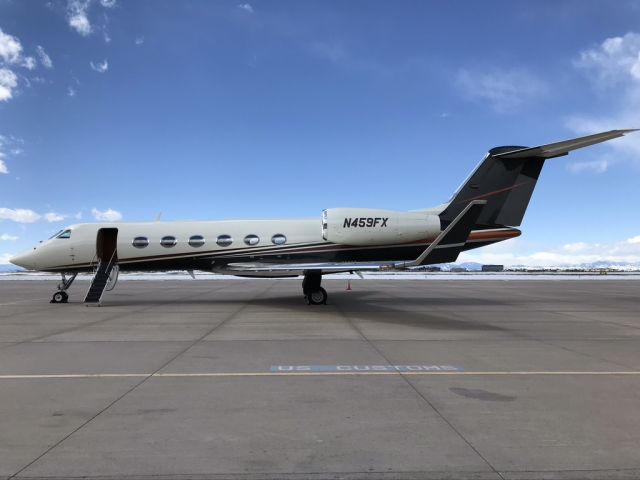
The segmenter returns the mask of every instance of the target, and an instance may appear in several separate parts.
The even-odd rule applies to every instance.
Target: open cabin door
[[[84,302],[88,305],[100,305],[102,296],[105,290],[111,290],[115,285],[118,270],[117,261],[117,242],[118,228],[102,228],[98,230],[96,240],[96,253],[98,260],[98,265],[87,293]]]
[[[96,246],[96,251],[97,257],[100,262],[108,262],[113,259],[114,264],[117,260],[117,244],[118,228],[100,228],[97,233]]]

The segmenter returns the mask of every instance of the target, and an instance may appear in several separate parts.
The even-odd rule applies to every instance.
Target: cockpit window
[[[56,232],[56,233],[49,237],[49,241],[50,240],[57,237],[57,236],[63,232],[63,230],[60,230]]]
[[[62,239],[66,239],[70,238],[71,234],[71,230],[68,229],[61,232],[56,238]]]

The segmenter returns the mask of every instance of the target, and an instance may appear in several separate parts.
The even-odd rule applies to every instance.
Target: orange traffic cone
[[[347,291],[351,291],[352,289],[350,281],[350,280],[349,278],[347,287],[346,289]]]

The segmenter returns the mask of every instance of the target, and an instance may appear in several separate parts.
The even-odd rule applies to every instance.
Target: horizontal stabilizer
[[[483,209],[477,221],[477,226],[520,226],[544,164],[547,159],[566,155],[571,151],[620,137],[636,130],[628,129],[610,131],[535,147],[503,146],[492,148],[484,159],[455,193],[448,204],[439,215],[442,221],[450,222],[473,200],[482,199],[487,200],[487,204]]]
[[[549,144],[535,147],[523,148],[492,155],[495,158],[512,159],[534,157],[547,159],[565,155],[574,150],[592,145],[623,136],[628,133],[636,131],[636,129],[627,129],[623,130],[614,130]]]

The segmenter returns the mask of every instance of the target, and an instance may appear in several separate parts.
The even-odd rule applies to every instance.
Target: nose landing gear
[[[50,302],[51,303],[68,303],[68,294],[64,291],[57,291],[53,296]]]
[[[328,296],[326,290],[320,286],[321,284],[322,276],[321,272],[311,271],[306,273],[305,273],[302,285],[304,297],[308,305],[317,305],[326,304]]]
[[[77,272],[67,279],[64,273],[61,274],[62,278],[61,282],[58,285],[58,292],[54,293],[50,303],[68,303],[68,295],[66,291],[71,285],[77,276]]]

